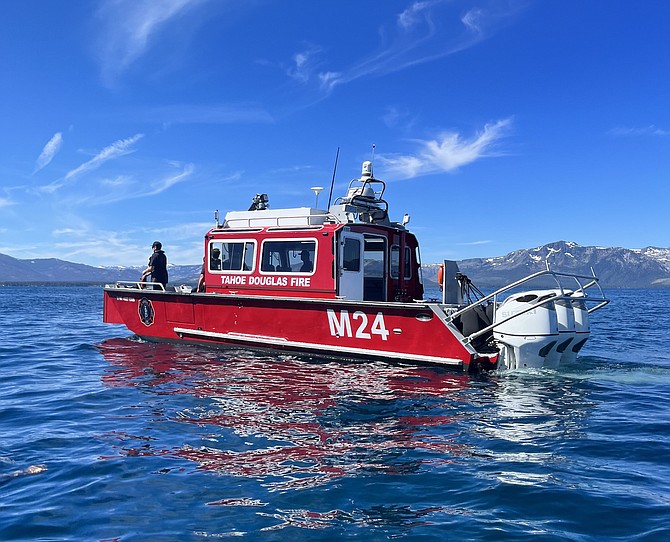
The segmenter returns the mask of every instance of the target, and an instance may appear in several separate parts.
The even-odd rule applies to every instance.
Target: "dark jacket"
[[[163,249],[155,252],[150,256],[148,265],[153,268],[152,275],[152,281],[160,283],[166,286],[168,282],[167,257]]]

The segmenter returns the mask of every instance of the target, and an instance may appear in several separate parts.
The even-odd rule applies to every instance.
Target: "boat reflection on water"
[[[555,489],[560,486],[560,477],[569,477],[574,472],[580,478],[585,467],[570,454],[587,442],[587,426],[597,404],[589,395],[580,379],[573,374],[534,370],[510,372],[497,381],[492,398],[492,408],[479,418],[476,429],[482,438],[478,447],[479,453],[491,459],[490,464],[482,467],[481,474],[502,485],[528,486]]]
[[[125,431],[110,435],[118,455],[160,456],[194,461],[198,470],[236,476],[259,478],[272,490],[317,486],[333,479],[368,472],[406,473],[416,471],[427,463],[448,462],[468,453],[465,445],[456,442],[457,434],[454,424],[472,413],[471,408],[461,408],[473,398],[462,395],[471,385],[472,377],[438,369],[370,362],[360,363],[325,362],[287,355],[265,355],[243,350],[220,351],[192,346],[142,342],[131,339],[111,339],[98,346],[110,366],[102,381],[109,387],[134,387],[143,392],[138,404],[130,407],[131,415],[142,418],[142,435],[132,435]],[[162,421],[177,424],[168,431]]]

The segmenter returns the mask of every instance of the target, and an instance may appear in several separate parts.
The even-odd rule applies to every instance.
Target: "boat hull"
[[[431,303],[354,302],[337,299],[321,299],[181,293],[113,287],[107,286],[104,291],[104,322],[124,325],[139,337],[151,340],[194,342],[218,346],[241,346],[251,348],[288,350],[329,357],[355,359],[375,359],[446,366],[459,370],[494,369],[497,362],[497,355],[480,355],[463,341],[457,329],[447,323],[438,305]]]

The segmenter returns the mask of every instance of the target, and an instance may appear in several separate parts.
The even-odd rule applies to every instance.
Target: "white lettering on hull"
[[[221,282],[223,286],[232,285],[247,285],[247,276],[231,275],[221,275]]]
[[[265,276],[249,276],[249,285],[256,286],[279,286],[284,287],[288,285],[288,281],[287,277]]]
[[[258,276],[236,275],[221,275],[221,284],[224,286],[256,286],[287,287],[289,284],[289,277],[283,276]],[[290,287],[311,288],[311,277],[290,277]]]
[[[305,287],[309,288],[311,285],[311,277],[291,277],[291,279],[290,283],[292,287]]]
[[[369,316],[365,313],[361,311],[355,311],[351,317],[348,310],[340,310],[339,315],[332,309],[327,309],[327,314],[330,332],[331,336],[338,337],[353,337],[359,339],[372,339],[374,335],[379,336],[384,341],[388,339],[389,332],[386,328],[383,312],[377,313],[370,327],[369,324]],[[355,321],[353,329],[351,320]]]

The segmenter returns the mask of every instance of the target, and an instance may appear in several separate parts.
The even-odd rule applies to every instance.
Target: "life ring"
[[[437,279],[439,286],[441,292],[443,290],[444,276],[444,264],[440,264],[438,268],[437,277]]]

